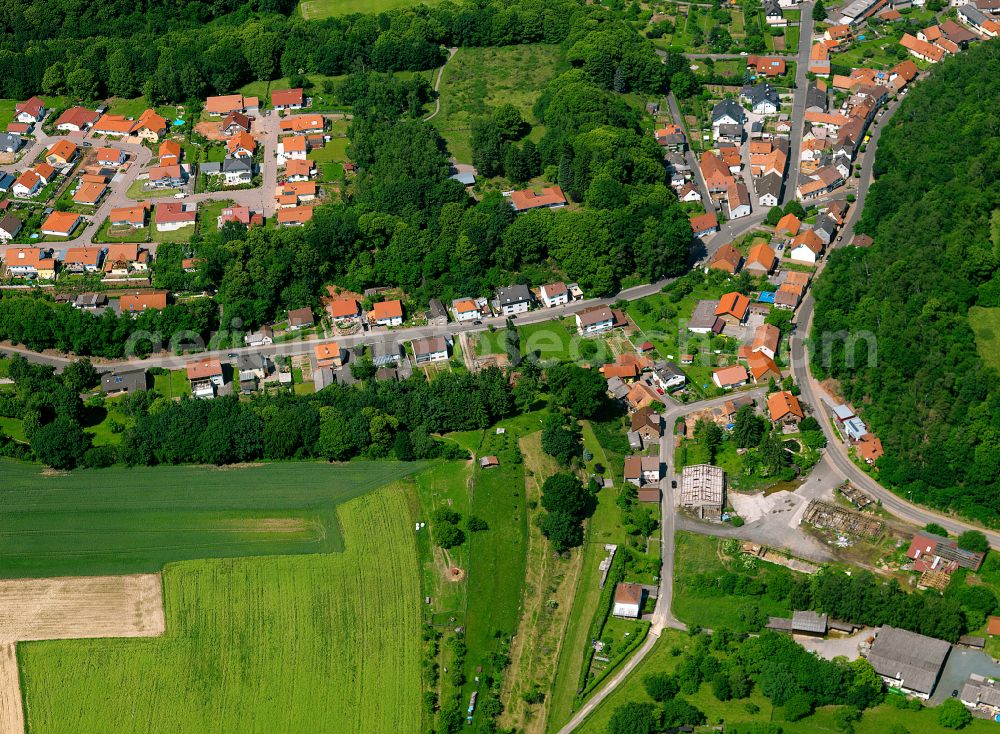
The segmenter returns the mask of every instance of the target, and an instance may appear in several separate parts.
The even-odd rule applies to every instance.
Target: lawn
[[[144,97],[130,98],[123,98],[113,97],[109,100],[108,113],[113,114],[121,115],[125,117],[137,118],[150,106]],[[171,104],[155,107],[155,111],[169,121],[174,120],[177,116],[177,108]]]
[[[520,338],[520,347],[522,355],[537,353],[538,358],[543,361],[561,361],[570,360],[572,352],[578,352],[573,357],[580,359],[579,346],[581,340],[577,337],[574,318],[568,318],[561,321],[549,321],[536,323],[518,327]]]
[[[354,13],[375,14],[399,8],[403,8],[421,4],[436,4],[435,0],[302,0],[299,5],[299,11],[303,18],[310,20],[322,19],[334,16]]]
[[[432,121],[447,141],[449,149],[459,162],[471,163],[470,126],[474,118],[488,115],[492,109],[502,104],[512,104],[520,110],[524,119],[534,125],[538,124],[531,109],[542,89],[555,74],[559,47],[553,45],[530,44],[514,46],[477,48],[461,48],[445,67],[440,86],[441,111]],[[531,137],[536,140],[541,129],[536,127]]]
[[[180,188],[171,188],[149,189],[145,188],[145,184],[148,183],[148,179],[137,179],[126,189],[126,196],[131,199],[136,200],[142,200],[156,198],[170,197],[179,192]]]
[[[154,375],[154,390],[166,397],[171,398],[178,398],[182,395],[190,393],[190,385],[186,375],[186,370],[182,369],[169,371],[169,374]]]
[[[678,619],[688,624],[694,624],[711,629],[726,628],[738,631],[752,631],[743,616],[750,606],[756,605],[764,616],[788,616],[791,612],[787,600],[775,600],[765,595],[750,597],[707,592],[700,588],[697,577],[718,577],[729,571],[748,574],[762,580],[773,574],[786,574],[791,572],[764,562],[758,562],[758,569],[740,569],[741,559],[724,556],[722,540],[685,531],[677,531],[676,539],[673,610]]]
[[[13,121],[17,101],[12,99],[0,99],[0,128],[5,130],[8,124]]]
[[[0,434],[8,436],[18,442],[26,443],[27,439],[24,432],[23,420],[16,418],[0,417]]]
[[[150,228],[151,234],[151,240],[158,243],[169,242],[189,242],[196,232],[196,226],[192,225],[184,226],[179,229],[170,231],[161,231],[156,228],[155,224],[151,224]]]
[[[420,676],[420,613],[417,559],[411,518],[406,502],[407,487],[402,484],[356,499],[339,509],[347,548],[344,553],[311,556],[201,560],[168,565],[163,576],[168,632],[161,638],[50,641],[22,644],[18,649],[29,730],[35,734],[155,732],[342,732],[381,731],[414,734],[421,729]]]
[[[338,181],[342,178],[344,173],[343,164],[347,159],[346,151],[349,141],[346,137],[333,139],[321,148],[310,151],[309,158],[317,163],[320,173],[319,181],[324,182],[331,182]]]
[[[5,478],[0,490],[0,522],[4,528],[4,541],[0,555],[0,578],[43,576],[114,574],[158,571],[166,562],[198,558],[331,552],[344,548],[334,509],[339,504],[425,467],[421,463],[357,462],[340,465],[306,462],[226,469],[196,466],[83,470],[51,476],[37,466],[0,459],[0,472]]]
[[[988,308],[975,306],[969,309],[969,323],[975,335],[978,352],[984,363],[995,370],[1000,371],[1000,308]]]

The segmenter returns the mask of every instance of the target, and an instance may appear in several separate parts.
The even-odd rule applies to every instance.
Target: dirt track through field
[[[24,724],[20,686],[14,643],[1,643],[0,648],[0,734],[24,734]]]
[[[19,641],[108,637],[130,637],[157,636],[163,634],[165,627],[161,580],[158,573],[120,576],[0,580],[0,734],[24,734],[24,722],[15,647]]]

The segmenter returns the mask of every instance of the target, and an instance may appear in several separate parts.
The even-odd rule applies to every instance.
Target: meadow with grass
[[[306,732],[389,731],[405,734],[420,731],[420,588],[412,520],[405,498],[408,486],[399,482],[339,507],[346,550],[335,554],[189,561],[168,565],[163,574],[168,632],[161,638],[53,641],[23,644],[19,651],[29,730],[35,734],[145,732]]]
[[[273,464],[224,469],[200,466],[137,468],[116,467],[54,474],[34,465],[0,459],[0,520],[4,529],[4,541],[0,549],[0,577],[6,578],[155,572],[171,561],[203,558],[337,552],[344,549],[343,531],[335,513],[338,505],[426,467],[420,462],[356,462],[338,465],[308,462]]]
[[[459,162],[471,162],[470,128],[473,118],[489,115],[492,109],[503,104],[512,104],[533,127],[531,140],[539,140],[543,132],[532,112],[532,107],[544,87],[557,74],[558,45],[527,44],[518,46],[475,48],[460,48],[444,69],[439,90],[441,110],[431,121],[448,143],[449,150]]]

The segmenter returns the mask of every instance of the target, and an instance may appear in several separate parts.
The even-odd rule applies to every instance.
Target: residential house
[[[126,160],[126,153],[122,150],[109,147],[102,147],[97,149],[97,161],[100,166],[110,168],[116,168],[122,165]]]
[[[788,213],[783,216],[776,225],[775,230],[776,234],[792,236],[793,237],[798,233],[801,226],[801,222],[793,213]]]
[[[448,359],[448,344],[444,336],[440,336],[411,341],[411,344],[416,364],[422,364],[439,361],[444,361]]]
[[[566,198],[559,186],[544,187],[540,194],[531,189],[526,189],[510,192],[508,196],[512,205],[516,212],[520,212],[532,209],[545,208],[560,208],[566,205]]]
[[[789,246],[790,250],[790,256],[793,260],[811,264],[815,264],[823,252],[825,246],[822,240],[813,230],[805,230],[793,238]]]
[[[248,332],[244,337],[245,344],[249,347],[255,347],[264,346],[272,344],[274,335],[273,330],[270,326],[265,325],[254,331]]]
[[[347,350],[340,347],[337,342],[328,342],[330,343],[317,344],[314,348],[314,355],[317,368],[340,368],[344,363]]]
[[[104,269],[105,277],[111,279],[126,278],[135,273],[145,273],[149,271],[150,255],[149,251],[137,244],[108,244],[104,259]]]
[[[221,125],[221,132],[226,136],[232,136],[240,133],[249,134],[251,127],[251,119],[246,115],[241,112],[233,111],[226,116]]]
[[[147,226],[147,217],[151,208],[149,201],[125,207],[115,208],[110,211],[109,219],[112,227],[123,227],[127,226],[137,229]]]
[[[796,396],[787,391],[779,391],[768,396],[767,400],[769,415],[774,424],[791,425],[797,425],[804,417],[804,413]]]
[[[51,146],[45,153],[45,159],[48,164],[56,168],[61,168],[68,165],[77,158],[77,146],[66,139],[61,139]]]
[[[799,306],[805,290],[800,286],[790,284],[786,282],[781,285],[774,295],[774,307],[783,310],[793,310]]]
[[[748,297],[737,292],[730,292],[721,297],[715,310],[715,316],[723,320],[726,324],[735,325],[741,324],[746,318],[750,302]]]
[[[697,333],[702,334],[714,333],[718,334],[722,332],[725,326],[725,322],[717,316],[715,312],[719,302],[711,300],[700,300],[696,305],[691,317],[687,325],[687,330]]]
[[[17,217],[12,214],[6,214],[0,221],[0,242],[5,244],[16,237],[21,230],[23,225],[22,221]]]
[[[196,223],[197,209],[197,204],[178,201],[161,202],[156,205],[155,216],[155,223],[157,231],[175,231],[187,226],[192,226]]]
[[[285,180],[289,182],[302,182],[310,180],[315,172],[315,167],[313,161],[307,160],[291,160],[286,161],[285,172]]]
[[[720,270],[730,274],[734,274],[738,271],[743,259],[742,254],[730,243],[726,243],[716,251],[709,265],[710,269]]]
[[[73,302],[73,307],[82,310],[96,314],[104,311],[108,305],[108,299],[106,294],[102,293],[88,292],[78,294]]]
[[[641,440],[641,445],[646,446],[652,445],[659,441],[663,432],[661,416],[649,407],[645,407],[633,413],[630,417],[631,432],[635,433]]]
[[[375,303],[367,315],[369,323],[380,326],[390,327],[403,325],[403,308],[400,300],[389,300]]]
[[[838,42],[830,40],[820,40],[811,47],[808,67],[808,71],[819,77],[826,77],[830,75],[831,67],[829,58],[830,50],[838,45]]]
[[[751,352],[760,352],[773,360],[777,354],[781,336],[780,329],[776,326],[765,323],[756,328],[751,346]]]
[[[680,503],[682,507],[694,510],[700,519],[721,520],[722,511],[725,505],[725,473],[722,468],[706,464],[698,464],[683,468],[681,482]]]
[[[80,215],[72,212],[53,211],[41,225],[41,232],[46,235],[60,237],[69,237],[77,226],[81,219]]]
[[[212,398],[216,396],[217,390],[225,384],[223,367],[219,359],[203,359],[187,363],[186,367],[187,377],[190,382],[192,395],[197,398]]]
[[[661,389],[665,391],[670,391],[685,384],[687,380],[685,373],[672,362],[662,361],[657,361],[654,366],[650,376],[655,384]]]
[[[234,136],[227,141],[227,155],[232,158],[248,158],[252,159],[256,150],[256,142],[252,136],[246,132],[237,132]],[[286,166],[292,163],[293,161],[300,164],[304,162],[302,158],[297,158],[290,160],[286,160]]]
[[[890,687],[901,689],[905,693],[924,700],[929,699],[936,686],[952,647],[948,642],[886,625],[878,628],[867,655],[868,662]]]
[[[749,380],[749,376],[745,368],[739,364],[713,370],[712,379],[716,386],[722,389],[731,389],[745,385]]]
[[[755,85],[743,87],[740,94],[740,99],[748,103],[755,114],[766,115],[775,115],[780,108],[780,97],[777,91],[766,82],[761,82]]]
[[[851,26],[844,24],[835,24],[827,27],[823,35],[826,40],[831,41],[836,41],[838,44],[846,41],[850,39],[852,35]]]
[[[108,137],[121,137],[130,135],[136,125],[136,121],[131,118],[127,118],[121,115],[103,114],[92,127],[92,132],[98,135],[102,135]]]
[[[286,117],[280,120],[279,126],[282,133],[294,133],[298,134],[313,133],[322,133],[325,125],[324,119],[322,115],[314,114],[306,114]]]
[[[313,215],[313,206],[295,206],[293,207],[279,209],[276,215],[276,221],[279,226],[302,226],[311,220]]]
[[[784,75],[786,72],[786,64],[784,59],[779,57],[767,57],[754,55],[750,55],[746,59],[747,68],[753,70],[755,74],[767,77],[775,77]]]
[[[856,455],[869,465],[874,465],[884,452],[881,440],[875,435],[868,432],[861,436],[855,445]]]
[[[758,202],[760,206],[770,208],[780,204],[784,182],[783,176],[779,173],[774,172],[770,172],[754,180],[758,197]]]
[[[694,237],[704,237],[719,231],[717,218],[714,212],[707,212],[707,213],[690,217],[690,222]]]
[[[617,617],[635,619],[639,618],[642,604],[643,594],[643,588],[640,584],[626,583],[618,583],[615,588],[613,614]]]
[[[279,111],[296,110],[301,109],[304,104],[304,96],[302,88],[292,88],[294,89],[276,90],[271,91],[271,104],[274,109]]]
[[[101,375],[101,388],[103,393],[110,396],[119,395],[125,393],[132,394],[138,392],[146,392],[149,388],[149,378],[146,370],[141,368],[130,370],[113,370]]]
[[[29,169],[21,173],[18,177],[11,188],[11,192],[15,198],[29,198],[35,196],[44,186],[46,182],[34,169]]]
[[[227,186],[246,185],[252,182],[254,168],[253,161],[245,158],[227,158],[220,162],[202,164],[201,169],[206,176],[214,176],[222,178],[223,185]]]
[[[588,335],[602,332],[613,328],[614,324],[614,315],[610,308],[606,306],[600,306],[591,308],[576,314],[575,318],[579,335]]]
[[[228,115],[233,112],[244,112],[245,108],[243,96],[239,94],[234,94],[230,95],[212,96],[207,98],[204,109],[210,116],[217,117]]]
[[[425,317],[428,325],[444,325],[448,323],[448,314],[447,310],[440,299],[434,298],[428,300],[428,309],[425,313]]]
[[[663,405],[659,395],[654,387],[643,380],[640,380],[632,385],[625,398],[626,404],[631,412],[653,405]]]
[[[687,147],[686,138],[682,127],[674,123],[670,123],[654,131],[654,135],[657,143],[671,152],[684,152]]]
[[[758,243],[749,250],[744,269],[758,275],[769,275],[774,269],[777,263],[777,258],[773,249],[767,243]]]
[[[217,219],[217,228],[220,229],[228,222],[234,222],[240,224],[249,228],[253,226],[261,226],[263,223],[263,217],[259,214],[253,214],[248,206],[230,206],[222,209]]]
[[[751,205],[750,196],[744,181],[734,179],[727,189],[727,203],[729,210],[729,219],[733,220],[751,215]]]
[[[158,150],[158,155],[159,165],[162,167],[174,166],[180,164],[183,153],[182,147],[177,141],[168,139],[160,143]]]
[[[293,331],[310,328],[314,325],[314,320],[312,310],[307,307],[289,310],[287,316],[287,326],[288,330]]]
[[[65,110],[56,121],[55,126],[56,130],[67,132],[79,132],[87,130],[96,122],[99,117],[98,112],[79,106],[74,106]]]
[[[969,26],[978,34],[986,38],[996,38],[1000,32],[1000,24],[997,20],[980,10],[972,4],[966,4],[959,7],[957,11],[958,18],[964,23]]]
[[[241,393],[246,394],[252,393],[257,389],[259,382],[264,381],[272,372],[273,364],[267,356],[258,353],[240,354],[236,360],[236,369]]]
[[[19,247],[8,249],[3,256],[7,276],[43,280],[51,280],[55,278],[56,270],[56,262],[51,249],[36,247]]]
[[[763,0],[762,6],[764,10],[765,20],[768,26],[773,27],[782,27],[787,25],[787,21],[784,17],[778,0]]]
[[[188,174],[186,168],[178,164],[164,166],[162,165],[150,168],[148,176],[148,186],[153,189],[179,188],[187,182]]]
[[[9,133],[0,133],[0,152],[9,153],[11,154],[16,153],[24,146],[24,140],[19,134],[14,134],[7,132]]]
[[[715,130],[722,125],[737,125],[742,126],[746,119],[745,112],[735,100],[729,99],[724,99],[714,106],[712,112],[712,125]]]
[[[526,285],[519,284],[499,289],[497,293],[497,301],[502,316],[510,316],[529,311],[533,301],[533,297],[531,292]]]
[[[477,320],[482,318],[482,312],[478,303],[473,299],[466,298],[464,299],[455,299],[452,304],[452,309],[456,322],[462,323],[463,322]]]
[[[825,113],[827,110],[827,95],[826,91],[820,90],[813,81],[807,86],[805,112],[814,112]]]
[[[308,145],[307,138],[303,135],[293,135],[288,137],[282,138],[278,145],[278,166],[284,166],[287,160],[306,160],[308,149]]]
[[[625,481],[639,487],[659,482],[661,478],[661,465],[659,456],[643,456],[633,455],[625,458],[624,469],[624,477]]]
[[[761,351],[753,351],[748,355],[746,360],[748,365],[749,371],[755,384],[766,383],[771,380],[780,381],[782,378],[781,372],[774,360]]]
[[[96,206],[100,200],[108,190],[108,186],[104,183],[88,181],[81,181],[73,193],[72,198],[75,203],[86,206]]]
[[[959,697],[962,703],[969,708],[987,714],[990,719],[1000,715],[1000,682],[972,672],[969,677],[963,685]]]
[[[930,43],[920,40],[908,33],[904,33],[900,41],[900,45],[916,58],[931,63],[937,63],[941,61],[946,54],[945,50]]]
[[[146,109],[135,123],[131,133],[143,140],[154,143],[159,141],[166,133],[169,126],[167,120],[151,109]]]
[[[685,182],[677,188],[676,194],[680,202],[689,203],[701,201],[701,196],[697,188],[691,183]]]
[[[732,178],[730,170],[716,154],[707,151],[702,154],[700,165],[702,174],[710,193],[716,193],[726,191]]]
[[[129,293],[124,293],[119,298],[119,312],[122,314],[137,315],[147,310],[161,310],[165,308],[167,304],[167,291],[145,292],[136,291]]]
[[[543,285],[540,290],[540,298],[545,307],[553,307],[567,304],[569,301],[569,291],[564,282],[557,282]]]
[[[14,116],[17,121],[27,124],[37,124],[43,119],[46,113],[46,109],[42,100],[36,96],[32,96],[29,100],[15,104]]]
[[[352,298],[336,298],[331,300],[326,304],[325,309],[331,319],[337,322],[354,322],[361,318],[362,314],[362,310],[360,305],[356,299]]]
[[[820,214],[817,218],[811,230],[825,245],[829,245],[836,234],[838,226],[832,217],[827,214]]]
[[[100,270],[104,256],[104,251],[102,247],[68,247],[62,258],[61,267],[62,272],[77,273],[92,273]]]

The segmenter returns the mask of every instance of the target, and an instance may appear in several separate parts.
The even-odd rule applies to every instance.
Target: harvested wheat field
[[[24,723],[19,679],[15,649],[15,643],[0,643],[0,734],[22,734],[24,730]]]
[[[6,580],[0,581],[0,643],[20,641],[82,638],[158,636],[165,630],[161,580],[158,573],[121,576],[67,577],[62,578]]]

